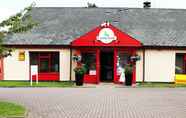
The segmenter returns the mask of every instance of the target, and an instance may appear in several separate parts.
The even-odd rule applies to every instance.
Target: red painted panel
[[[4,69],[3,62],[3,58],[1,58],[0,61],[0,80],[3,80],[4,76]]]
[[[117,74],[117,59],[118,51],[115,47],[114,52],[114,63],[113,61],[114,65],[114,83],[118,83]]]
[[[79,50],[82,52],[80,53],[85,52],[97,53],[96,54],[96,75],[92,75],[86,74],[84,77],[84,83],[88,83],[97,84],[99,83],[99,80],[100,76],[99,75],[100,71],[99,73],[100,69],[100,49],[91,49],[87,48],[86,50],[84,49]]]
[[[133,73],[132,78],[132,84],[136,84],[136,65],[134,65],[133,71],[132,75]]]
[[[85,76],[84,74],[84,83],[97,84],[97,76],[95,75],[90,75],[86,74]]]
[[[97,85],[100,81],[100,49],[97,49],[96,52],[96,67],[97,81]]]
[[[41,81],[59,81],[59,73],[53,72],[50,72],[46,73],[39,73],[38,76],[38,80]],[[34,74],[32,77],[33,81],[37,80],[36,79],[36,77]]]
[[[112,42],[108,44],[103,43],[97,40],[97,37],[100,31],[103,27],[99,26],[82,36],[74,40],[71,44],[73,46],[109,46],[122,47],[120,46],[129,47],[141,47],[141,42],[140,42],[137,40],[133,38],[127,34],[123,32],[117,28],[112,25],[109,25],[107,28],[113,29],[112,30],[115,34],[117,38],[117,40]]]

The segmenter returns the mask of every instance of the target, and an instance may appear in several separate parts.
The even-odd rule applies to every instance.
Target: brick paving
[[[0,88],[0,100],[13,101],[25,105],[28,110],[28,118],[186,118],[186,89],[182,88],[149,88],[127,88],[105,87],[97,87],[95,88]]]

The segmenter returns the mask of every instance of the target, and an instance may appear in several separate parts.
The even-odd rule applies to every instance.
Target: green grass
[[[33,86],[32,87],[66,87],[70,87],[74,86],[74,83],[72,82],[54,82],[50,81],[52,82],[39,82],[37,85],[36,82],[33,82]],[[30,86],[30,82],[28,81],[0,81],[0,87],[30,87],[32,86]]]
[[[186,84],[180,84],[168,83],[164,83],[150,82],[146,82],[144,83],[138,83],[137,86],[140,87],[144,87],[157,88],[173,88],[186,87]]]
[[[13,117],[20,116],[24,116],[24,115],[26,111],[24,107],[20,105],[14,104],[16,103],[2,102],[0,100],[0,117]]]
[[[166,83],[150,82],[147,82],[143,83],[137,83],[137,87],[141,88],[145,87],[154,88],[171,88],[186,87],[186,84],[182,84]],[[34,83],[33,81],[33,85],[32,87],[71,87],[75,87],[74,82],[67,81],[65,82],[56,82],[50,81],[52,82],[39,82],[38,86],[35,81]],[[31,87],[29,81],[0,81],[0,87]]]

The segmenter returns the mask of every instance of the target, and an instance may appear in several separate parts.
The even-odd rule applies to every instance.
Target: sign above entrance
[[[97,40],[101,41],[102,42],[107,44],[112,42],[113,41],[117,39],[117,38],[114,33],[110,28],[105,28],[101,29],[98,36],[97,35]]]
[[[123,32],[119,29],[111,24],[107,22],[108,23],[104,23],[98,26],[81,36],[77,38],[71,42],[71,46],[76,47],[80,47],[84,46],[87,47],[91,46],[96,47],[104,47],[102,46],[109,47],[141,47],[141,42],[140,42],[124,32]]]

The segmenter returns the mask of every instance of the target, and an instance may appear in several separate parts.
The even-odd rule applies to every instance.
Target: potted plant
[[[75,81],[77,86],[82,86],[83,84],[83,80],[85,72],[86,74],[86,69],[85,65],[81,64],[80,64],[74,69],[75,75]]]
[[[125,79],[125,85],[130,86],[132,85],[132,80],[133,68],[132,64],[129,64],[125,66],[125,77],[126,81]]]

